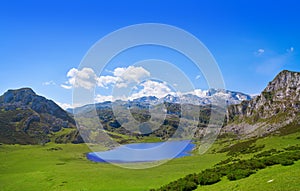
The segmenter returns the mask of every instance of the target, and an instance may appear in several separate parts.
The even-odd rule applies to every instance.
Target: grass
[[[252,190],[261,191],[295,191],[300,190],[300,161],[294,163],[294,165],[288,166],[277,165],[269,167],[265,169],[261,170],[247,178],[234,181],[230,181],[225,177],[219,182],[213,185],[201,186],[196,189],[198,191],[254,191]]]
[[[107,191],[120,190],[130,191],[141,190],[149,190],[152,188],[158,188],[180,178],[192,173],[198,173],[205,169],[211,168],[219,162],[231,157],[227,155],[230,149],[223,153],[217,152],[227,147],[238,149],[233,145],[238,144],[244,146],[240,141],[228,138],[224,138],[217,141],[207,153],[203,155],[198,155],[196,150],[194,156],[175,159],[154,168],[136,170],[123,168],[109,164],[101,163],[96,163],[89,161],[85,158],[85,153],[90,152],[89,147],[85,144],[57,144],[49,143],[44,146],[38,145],[0,145],[0,179],[1,191],[11,191],[22,190],[26,191],[43,190],[66,191],[96,191],[103,190]],[[225,177],[218,183],[208,186],[200,186],[197,190],[299,190],[300,186],[300,161],[290,166],[285,166],[277,165],[260,170],[246,178],[234,181],[230,181]],[[259,153],[275,148],[279,150],[293,145],[300,144],[300,133],[295,133],[284,136],[275,135],[268,137],[258,139],[250,144],[258,146],[264,145],[263,149],[253,153],[239,154],[236,158],[246,159],[253,157]],[[100,150],[106,149],[98,145],[89,145]],[[274,181],[268,183],[269,179]]]
[[[132,191],[137,190],[148,190],[152,188],[158,187],[182,176],[211,167],[217,162],[226,158],[225,154],[207,154],[181,158],[170,161],[160,166],[153,168],[138,170],[120,168],[120,167],[109,164],[101,163],[95,163],[87,160],[84,153],[90,152],[89,148],[84,144],[75,145],[73,144],[48,144],[44,146],[34,145],[0,145],[0,179],[1,191],[7,191],[20,190],[24,191],[41,190],[82,191],[87,190],[91,191],[96,190],[128,190]]]
[[[213,168],[204,170],[199,173],[190,174],[186,176],[161,187],[156,191],[166,191],[168,190],[173,191],[177,190],[182,191],[188,191],[195,190],[199,185],[203,186],[207,185],[211,185],[221,181],[222,177],[226,177],[231,181],[239,180],[246,178],[260,170],[265,168],[269,166],[273,166],[279,164],[286,166],[293,165],[295,161],[300,160],[300,145],[294,145],[283,149],[286,150],[279,152],[274,149],[267,151],[262,152],[254,158],[243,160],[233,160],[231,157],[230,163],[224,162],[226,163],[220,163]]]
[[[295,161],[299,160],[299,133],[295,133],[287,136],[271,136],[269,137],[246,140],[237,140],[227,139],[230,144],[224,144],[225,140],[220,139],[216,141],[210,152],[214,153],[219,152],[226,152],[230,157],[225,160],[221,161],[213,168],[207,169],[204,171],[194,173],[173,181],[165,185],[156,190],[177,190],[179,191],[184,190],[188,191],[193,190],[199,185],[199,190],[206,185],[213,185],[223,179],[227,180],[236,181],[242,179],[246,179],[257,172],[269,166],[273,166],[279,163],[284,166],[293,165]],[[261,187],[256,188],[255,190],[263,190],[264,188],[262,184]],[[227,190],[225,185],[222,190]],[[293,174],[289,174],[288,176],[293,176]],[[218,166],[223,164],[226,166]],[[265,148],[265,143],[268,146]],[[266,155],[267,153],[272,155]],[[265,150],[270,148],[270,150]],[[232,153],[237,153],[233,155]],[[260,158],[256,157],[260,156]]]

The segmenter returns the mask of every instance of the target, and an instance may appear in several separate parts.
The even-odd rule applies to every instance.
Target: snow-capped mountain
[[[250,100],[251,96],[248,95],[243,93],[226,90],[210,89],[209,90],[205,90],[203,91],[199,90],[195,91],[192,93],[188,93],[177,96],[172,94],[169,94],[164,97],[160,98],[158,98],[154,96],[147,96],[135,99],[130,102],[132,104],[137,104],[150,105],[154,105],[160,103],[166,102],[173,103],[185,104],[202,105],[216,103],[221,100],[226,102],[227,105],[238,104],[243,101],[246,100]]]
[[[74,113],[80,113],[89,111],[96,107],[98,109],[109,108],[114,105],[124,106],[128,108],[133,107],[139,107],[143,108],[144,107],[148,108],[148,107],[166,102],[170,103],[185,104],[202,105],[213,104],[217,104],[221,100],[224,104],[224,101],[227,105],[238,104],[245,100],[251,100],[251,96],[243,93],[233,91],[225,90],[210,89],[208,90],[197,90],[193,92],[180,95],[169,94],[161,98],[158,98],[154,96],[146,96],[126,101],[119,100],[114,102],[109,101],[101,103],[87,105],[74,109],[67,111]]]
[[[221,100],[226,102],[226,104],[230,105],[234,104],[238,104],[243,101],[246,100],[250,100],[251,96],[248,95],[243,93],[226,90],[208,89],[210,90],[205,90],[203,91],[199,90],[192,93],[182,94],[184,95],[178,96],[168,95],[161,99],[166,102],[175,103],[187,104],[202,105],[216,103]]]

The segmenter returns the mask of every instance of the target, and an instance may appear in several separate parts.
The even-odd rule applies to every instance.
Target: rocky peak
[[[31,109],[38,113],[45,113],[68,121],[73,124],[75,124],[75,121],[61,108],[54,102],[36,94],[31,88],[20,88],[22,89],[9,90],[3,94],[0,98],[0,107],[1,107],[6,110],[27,109]]]
[[[300,72],[294,72],[286,70],[285,70],[281,72],[274,78],[274,80],[270,82],[269,83],[267,87],[266,87],[262,93],[266,98],[267,94],[274,101],[290,100],[291,99],[296,101],[300,101],[300,76]]]
[[[300,73],[284,70],[277,75],[258,96],[249,101],[244,101],[241,103],[236,105],[232,105],[228,107],[227,116],[227,127],[224,128],[231,131],[234,130],[235,132],[244,133],[243,128],[247,127],[247,132],[255,132],[255,130],[259,128],[260,133],[266,133],[274,131],[279,128],[291,123],[297,119],[299,115],[300,109]]]
[[[0,140],[7,143],[22,143],[20,144],[28,143],[32,144],[39,143],[44,143],[50,141],[51,136],[56,132],[60,131],[64,128],[71,128],[75,130],[75,121],[71,116],[54,102],[36,94],[31,88],[22,88],[21,89],[9,90],[0,97]],[[71,136],[69,135],[65,142],[71,142]],[[64,142],[57,139],[56,142]],[[74,131],[74,139],[76,132]]]
[[[0,97],[0,102],[8,103],[17,102],[25,102],[25,104],[27,104],[31,101],[33,96],[36,96],[36,94],[32,89],[28,88],[20,88],[22,89],[12,90],[8,90],[8,91],[4,93],[4,95]]]

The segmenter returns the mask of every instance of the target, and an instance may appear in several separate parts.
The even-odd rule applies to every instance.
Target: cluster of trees
[[[245,178],[249,176],[259,170],[273,165],[280,164],[284,166],[294,164],[294,161],[300,160],[300,146],[292,146],[287,148],[283,151],[278,151],[275,149],[268,150],[256,155],[252,159],[243,160],[230,158],[220,163],[213,168],[204,170],[199,173],[190,174],[186,176],[161,187],[158,189],[152,189],[149,191],[189,191],[194,190],[200,185],[210,185],[216,183],[220,181],[222,177],[226,176],[231,181],[240,179]]]

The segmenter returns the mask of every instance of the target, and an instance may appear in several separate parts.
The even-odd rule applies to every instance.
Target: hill
[[[15,90],[9,90],[0,97],[0,139],[2,143],[16,144],[43,144],[52,141],[59,143],[75,142],[73,143],[81,142],[77,132],[74,119],[54,102],[36,94],[31,88],[22,88]]]

